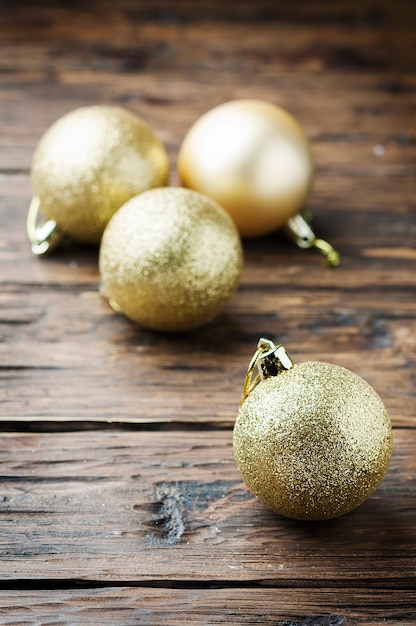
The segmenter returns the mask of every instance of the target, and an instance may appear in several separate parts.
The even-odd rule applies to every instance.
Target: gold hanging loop
[[[282,345],[276,346],[273,341],[265,338],[260,338],[258,342],[257,349],[250,361],[247,371],[244,386],[243,396],[240,403],[241,406],[253,389],[258,385],[260,381],[272,376],[276,376],[283,371],[291,369],[294,366],[292,360]],[[253,377],[254,370],[257,365],[258,373]]]
[[[26,224],[27,233],[30,241],[33,254],[40,256],[52,251],[62,238],[62,236],[58,229],[55,220],[47,220],[38,226],[38,220],[40,208],[40,202],[39,198],[35,196],[31,201],[28,212]]]
[[[317,238],[305,216],[299,213],[288,220],[286,227],[286,231],[299,247],[305,249],[313,247],[319,250],[324,255],[326,263],[331,266],[336,266],[340,264],[340,256],[330,243],[322,239]]]

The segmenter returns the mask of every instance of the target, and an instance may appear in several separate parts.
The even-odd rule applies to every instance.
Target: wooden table
[[[271,0],[240,0],[239,4],[220,0],[39,2],[1,1],[0,16],[1,346],[0,624],[277,624],[281,625],[416,624],[416,421],[415,174],[416,170],[415,75],[415,4],[410,1],[344,0],[332,3],[318,0],[277,3]],[[301,251],[281,233],[244,243],[245,265],[241,286],[224,313],[208,326],[187,334],[169,335],[144,330],[113,313],[98,292],[97,249],[73,244],[44,259],[32,256],[25,232],[25,217],[31,194],[30,163],[35,145],[48,126],[67,111],[86,104],[118,104],[143,116],[166,145],[171,161],[171,184],[177,184],[176,159],[179,146],[190,125],[205,111],[223,101],[249,97],[266,99],[284,107],[299,119],[311,141],[316,164],[315,184],[308,201],[316,230],[342,253],[341,267],[325,269],[317,252]],[[366,378],[384,399],[394,426],[394,455],[386,479],[371,498],[351,514],[328,522],[307,523],[284,519],[265,509],[245,488],[233,462],[232,430],[248,361],[262,335],[282,341],[296,361],[319,360],[341,364]]]

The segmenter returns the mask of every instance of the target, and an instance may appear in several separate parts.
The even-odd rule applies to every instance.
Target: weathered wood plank
[[[87,432],[3,435],[1,439],[0,579],[6,581],[26,579],[81,579],[85,581],[245,581],[302,586],[361,584],[366,587],[408,587],[415,584],[416,540],[415,458],[416,430],[397,430],[395,434],[396,447],[391,467],[385,480],[375,494],[358,509],[347,516],[323,523],[302,523],[278,517],[255,500],[241,482],[232,457],[231,432]]]
[[[205,589],[164,589],[140,587],[120,587],[110,588],[100,587],[83,589],[43,589],[0,592],[0,613],[2,624],[9,626],[19,626],[23,623],[87,625],[129,626],[162,624],[166,626],[182,626],[187,623],[194,624],[276,624],[289,626],[344,626],[357,623],[369,626],[379,626],[381,622],[394,626],[412,623],[416,620],[416,591],[377,589],[372,590],[327,588],[315,589],[257,588]]]
[[[264,71],[265,61],[270,61],[277,46],[283,48],[282,62],[302,63],[311,71],[323,65],[388,70],[392,60],[405,65],[407,52],[412,51],[409,21],[414,14],[412,3],[400,3],[398,8],[385,1],[376,11],[370,0],[363,2],[342,2],[329,11],[326,2],[314,3],[312,10],[308,2],[300,2],[293,8],[278,6],[272,2],[245,2],[238,6],[230,5],[226,7],[217,2],[200,3],[197,8],[192,2],[176,2],[168,11],[163,3],[144,2],[139,6],[126,2],[114,5],[109,2],[89,2],[84,5],[58,5],[52,14],[49,6],[25,6],[24,12],[9,7],[3,18],[3,29],[13,41],[26,36],[30,25],[32,53],[30,59],[36,58],[36,44],[50,43],[59,60],[75,43],[78,54],[84,61],[88,61],[88,47],[99,57],[108,49],[127,48],[128,52],[115,54],[110,70],[142,69],[152,62],[167,65],[193,67],[206,55],[213,60],[229,60],[231,70],[258,63]],[[181,36],[182,54],[178,60],[170,49],[157,44],[162,39],[161,32],[171,34],[175,40]],[[321,42],[324,35],[327,46],[321,46],[313,53],[306,45],[300,47],[296,35],[303,36],[303,44],[309,38]],[[276,37],[267,41],[268,34],[274,27],[286,34],[286,38]],[[220,47],[215,37],[222,27],[227,29],[228,37],[220,37]],[[234,33],[240,34],[243,28],[249,41],[242,47],[240,39]],[[193,44],[198,53],[197,59],[188,51],[187,44]],[[261,55],[253,45],[253,41],[260,47]],[[259,46],[265,38],[269,46]],[[97,71],[103,68],[102,62],[95,67]],[[111,25],[112,39],[107,37]],[[351,36],[350,28],[354,28],[354,37]],[[201,31],[206,33],[205,37],[200,36]],[[82,69],[78,61],[78,70]]]
[[[140,328],[112,311],[96,290],[44,288],[33,292],[21,287],[3,292],[0,297],[0,315],[1,419],[18,417],[114,420],[146,422],[174,422],[233,421],[241,392],[246,369],[259,336],[269,336],[285,344],[295,361],[318,360],[337,363],[355,371],[373,385],[383,398],[395,425],[414,426],[416,403],[413,375],[413,366],[416,349],[416,314],[413,294],[405,290],[371,293],[364,289],[348,293],[314,288],[312,299],[308,290],[267,289],[263,286],[243,285],[226,312],[210,325],[188,334],[170,335],[156,333]]]
[[[280,289],[281,287],[320,288],[364,289],[409,288],[414,291],[416,287],[416,224],[414,206],[414,185],[410,178],[403,181],[380,181],[380,197],[384,193],[383,202],[377,197],[373,208],[363,212],[372,188],[360,189],[360,182],[351,177],[348,184],[358,187],[353,195],[346,196],[344,192],[349,178],[337,178],[341,191],[334,192],[321,186],[309,204],[316,215],[313,226],[317,232],[332,243],[342,254],[342,264],[332,271],[322,266],[319,252],[299,250],[282,232],[259,239],[244,241],[244,249],[246,266],[242,279],[243,285]],[[3,230],[0,242],[1,284],[53,286],[98,284],[98,250],[93,247],[80,247],[72,242],[46,258],[37,258],[32,255],[26,233],[25,222],[30,196],[30,184],[27,176],[4,176],[0,178],[0,185],[4,191],[0,220]],[[375,178],[370,185],[376,186]]]
[[[166,145],[173,164],[181,141],[192,123],[207,110],[227,100],[250,97],[270,100],[292,112],[300,121],[312,143],[319,173],[328,178],[343,172],[357,177],[360,181],[365,176],[375,176],[382,185],[384,176],[413,178],[411,163],[415,149],[415,136],[414,109],[416,82],[413,75],[401,76],[397,87],[402,93],[389,93],[390,83],[384,84],[377,73],[345,75],[342,88],[343,99],[339,98],[339,73],[324,74],[318,78],[308,74],[278,73],[260,80],[261,73],[232,73],[218,70],[207,76],[196,74],[193,83],[185,83],[182,75],[176,76],[169,73],[137,75],[133,81],[131,74],[119,74],[86,72],[82,77],[77,73],[62,76],[57,84],[53,85],[29,74],[21,73],[18,81],[8,75],[2,80],[0,126],[2,130],[0,164],[0,170],[29,169],[33,151],[43,132],[59,117],[74,108],[88,104],[111,103],[127,107],[144,117]],[[382,145],[384,152],[378,155],[373,152],[376,145]],[[348,190],[353,205],[355,195]],[[374,184],[374,192],[381,196]],[[176,181],[173,167],[172,180]],[[111,93],[107,88],[111,81]],[[42,105],[47,99],[48,107]]]

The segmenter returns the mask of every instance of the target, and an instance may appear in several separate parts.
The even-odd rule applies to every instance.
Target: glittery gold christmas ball
[[[347,513],[362,503],[376,488],[384,476],[390,461],[392,450],[391,424],[381,399],[372,387],[359,376],[339,366],[317,362],[309,362],[295,365],[289,370],[264,380],[250,393],[241,406],[234,429],[234,448],[236,463],[248,487],[265,505],[281,515],[302,520],[323,520]]]
[[[195,328],[213,319],[225,306],[237,287],[242,269],[242,249],[238,233],[230,217],[217,203],[196,192],[182,188],[168,187],[146,192],[128,201],[111,219],[104,233],[101,244],[99,262],[102,281],[102,291],[116,310],[120,310],[129,318],[143,326],[161,331],[180,331]]]
[[[57,120],[42,137],[34,153],[31,173],[35,197],[39,197],[41,211],[45,217],[55,221],[59,230],[82,242],[96,243],[100,241],[104,228],[115,211],[130,198],[148,189],[167,185],[170,166],[165,149],[144,120],[132,113],[119,107],[97,105],[76,109]]]
[[[196,121],[183,140],[178,157],[178,172],[183,185],[201,192],[214,199],[230,213],[243,237],[263,235],[281,227],[302,208],[311,185],[313,174],[313,165],[310,147],[304,132],[292,115],[271,103],[259,100],[236,100],[221,105],[209,111]]]

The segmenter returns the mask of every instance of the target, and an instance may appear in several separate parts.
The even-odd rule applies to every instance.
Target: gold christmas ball
[[[217,203],[196,192],[182,188],[168,187],[148,191],[128,201],[111,219],[104,233],[100,249],[99,264],[102,281],[102,291],[114,308],[142,326],[161,331],[179,331],[193,329],[213,319],[225,306],[237,287],[242,269],[242,248],[237,229],[229,216]]]
[[[57,120],[42,137],[34,153],[31,172],[35,197],[39,197],[41,211],[47,219],[56,221],[58,230],[82,242],[98,243],[111,216],[130,198],[148,189],[167,185],[169,173],[169,163],[165,149],[144,120],[133,113],[119,107],[95,105],[76,109]]]
[[[313,172],[313,161],[308,141],[301,127],[294,117],[281,108],[270,103],[258,100],[236,100],[221,105],[207,112],[190,128],[181,146],[178,158],[178,169],[181,182],[185,186],[199,191],[214,199],[229,212],[243,238],[263,235],[281,227],[302,208],[312,182]]]
[[[319,362],[308,362],[295,365],[290,369],[261,381],[247,397],[240,408],[234,431],[234,448],[236,463],[248,487],[267,507],[284,516],[301,520],[322,520],[345,514],[360,505],[377,487],[384,476],[390,461],[392,450],[392,438],[391,423],[381,399],[372,387],[360,377],[348,370],[338,366]]]

